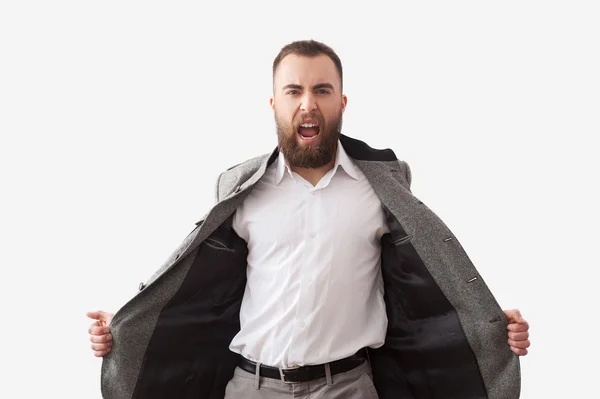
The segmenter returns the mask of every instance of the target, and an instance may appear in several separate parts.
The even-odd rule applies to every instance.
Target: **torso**
[[[282,154],[270,167],[235,213],[233,227],[248,244],[247,282],[240,314],[241,330],[233,339],[230,349],[252,360],[276,367],[289,367],[325,363],[346,357],[367,346],[378,347],[384,343],[387,324],[380,267],[380,237],[388,231],[381,204],[365,176],[354,166],[338,144],[338,163],[314,186],[284,166]]]

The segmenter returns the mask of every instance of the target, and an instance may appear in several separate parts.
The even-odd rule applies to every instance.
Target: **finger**
[[[105,334],[103,335],[90,335],[90,341],[94,343],[104,343],[112,341],[112,334]]]
[[[95,324],[93,324],[89,327],[88,331],[90,335],[102,335],[107,334],[110,332],[110,328],[105,326],[102,327]]]
[[[509,338],[508,343],[511,347],[522,349],[525,349],[529,347],[530,346],[530,342],[529,340],[519,341],[515,341],[510,339]]]
[[[105,351],[111,349],[112,345],[112,342],[108,342],[110,343],[97,344],[93,343],[91,345],[92,350],[97,351]]]
[[[512,323],[507,326],[508,330],[515,332],[524,332],[529,330],[529,324],[526,322],[522,323]]]
[[[96,357],[100,357],[104,356],[112,350],[110,348],[104,351],[95,351],[94,354]]]
[[[508,337],[513,340],[515,341],[519,341],[526,340],[529,338],[529,334],[526,330],[526,332],[515,332],[509,331],[508,333]]]
[[[512,347],[511,346],[511,350],[515,353],[520,356],[524,356],[528,354],[528,353],[527,349],[523,349]]]

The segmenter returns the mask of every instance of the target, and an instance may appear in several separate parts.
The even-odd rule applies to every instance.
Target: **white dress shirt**
[[[240,313],[241,329],[231,342],[230,349],[248,359],[272,366],[285,368],[324,363],[350,356],[361,348],[369,346],[375,348],[383,345],[387,327],[387,319],[383,297],[383,282],[380,267],[380,237],[388,231],[380,201],[366,178],[354,164],[338,141],[335,165],[314,187],[299,175],[293,172],[281,152],[238,209],[233,219],[233,228],[248,244],[247,282]]]

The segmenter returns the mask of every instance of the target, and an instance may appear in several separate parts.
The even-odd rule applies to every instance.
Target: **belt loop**
[[[331,373],[330,369],[330,365],[331,364],[327,363],[324,365],[325,369],[327,384],[328,386],[332,386],[333,385]]]
[[[260,389],[260,369],[261,363],[259,362],[256,363],[255,376],[254,387],[256,390]]]

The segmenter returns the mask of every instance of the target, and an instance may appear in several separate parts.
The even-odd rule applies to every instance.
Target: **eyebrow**
[[[312,88],[314,90],[325,88],[329,89],[334,90],[334,86],[332,84],[328,83],[318,83],[320,84],[313,85]],[[286,84],[282,89],[282,90],[289,89],[301,89],[305,88],[301,85],[295,84]]]

